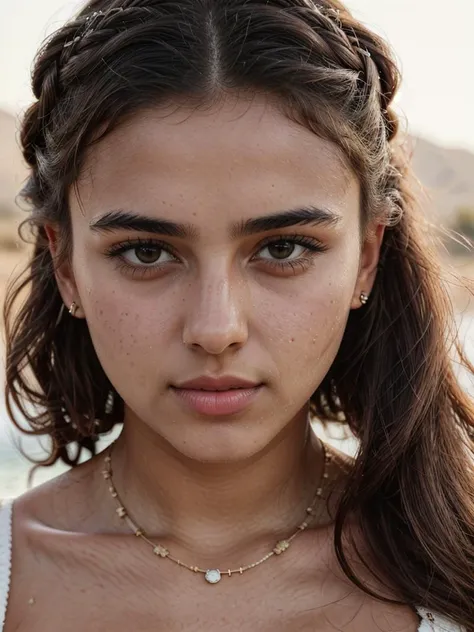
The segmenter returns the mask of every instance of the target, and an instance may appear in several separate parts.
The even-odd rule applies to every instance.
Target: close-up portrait
[[[474,2],[455,0],[449,8],[430,0],[163,0],[0,0],[0,378],[0,632],[474,632],[474,131],[472,82]]]

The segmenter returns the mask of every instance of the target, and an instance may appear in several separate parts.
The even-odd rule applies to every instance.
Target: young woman
[[[36,100],[24,117],[20,142],[32,172],[22,193],[31,206],[34,251],[29,270],[7,298],[7,395],[13,421],[28,420],[30,432],[51,438],[51,453],[44,466],[60,460],[72,466],[66,473],[4,504],[0,517],[4,632],[236,630],[347,632],[474,630],[474,540],[473,405],[454,378],[452,359],[469,366],[460,349],[454,358],[450,305],[409,189],[409,176],[398,147],[397,120],[391,106],[398,84],[397,70],[386,44],[333,0],[95,0],[49,39],[37,58],[32,80]],[[312,418],[344,420],[361,444],[354,460],[322,442],[314,432]],[[123,422],[121,434],[107,451],[97,454],[97,440]]]

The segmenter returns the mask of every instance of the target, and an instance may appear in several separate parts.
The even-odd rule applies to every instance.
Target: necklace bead
[[[273,552],[277,555],[279,555],[285,551],[289,548],[290,544],[287,540],[282,540],[278,542],[273,550]]]
[[[133,522],[122,503],[113,482],[111,460],[111,454],[112,446],[110,446],[104,460],[106,466],[102,473],[104,478],[108,485],[108,489],[118,506],[115,511],[119,517],[125,520],[135,535],[144,540],[147,544],[152,546],[152,551],[156,556],[169,559],[178,565],[182,566],[195,573],[203,573],[206,581],[210,584],[216,584],[221,580],[222,576],[220,569],[210,569],[204,570],[194,565],[188,565],[173,557],[167,548],[161,545],[151,542],[144,530]],[[240,567],[237,569],[229,569],[224,574],[230,577],[236,573],[242,575],[245,571],[258,566],[274,555],[280,555],[286,551],[290,546],[292,540],[309,526],[308,517],[314,517],[314,508],[317,501],[322,499],[323,491],[323,487],[319,486],[316,491],[313,504],[306,508],[307,520],[301,523],[294,534],[289,538],[278,541],[272,550],[260,560],[244,567]],[[324,467],[321,478],[321,482],[329,478],[328,465],[331,461],[331,455],[328,451],[328,446],[323,442],[321,442],[323,447]]]
[[[205,575],[205,578],[207,582],[211,584],[215,584],[219,582],[221,579],[221,574],[219,570],[215,569],[216,570],[208,570]]]
[[[166,548],[161,545],[156,545],[153,550],[154,553],[159,556],[165,558],[163,557],[168,557],[169,553],[169,552]]]

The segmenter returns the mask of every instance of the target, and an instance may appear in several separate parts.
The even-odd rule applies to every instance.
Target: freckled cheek
[[[266,338],[279,371],[290,391],[308,387],[323,378],[335,358],[343,336],[349,312],[353,289],[353,275],[346,276],[339,274],[329,278],[315,280],[312,291],[309,284],[286,299],[278,307],[271,300],[266,309],[262,310],[261,322],[266,324]]]
[[[281,320],[279,328],[280,332],[280,338],[290,354],[294,346],[312,353],[326,344],[335,337],[339,339],[345,327],[348,311],[347,300],[342,300],[337,296],[327,296],[304,306],[300,305],[298,311],[294,309],[287,313],[285,318]]]
[[[166,342],[170,337],[170,328],[172,324],[172,316],[169,304],[160,301],[150,292],[149,296],[139,298],[120,288],[109,288],[105,290],[98,284],[85,292],[84,308],[91,336],[100,360],[105,366],[122,365],[122,371],[128,368],[149,373],[156,365],[156,358],[160,351],[160,347],[164,350]]]
[[[341,269],[340,274],[334,274],[313,285],[309,284],[302,292],[298,292],[291,301],[292,309],[285,314],[284,324],[287,332],[292,332],[293,337],[301,336],[305,339],[310,333],[321,336],[329,331],[345,325],[346,320],[352,297],[354,284],[353,275],[346,275]]]

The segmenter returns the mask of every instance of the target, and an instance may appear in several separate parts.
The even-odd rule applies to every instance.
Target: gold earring
[[[78,304],[77,306],[76,302],[72,302],[71,306],[69,308],[69,314],[73,317],[74,317],[78,308]]]
[[[362,305],[366,305],[369,299],[369,297],[365,292],[361,292],[360,297],[360,301]]]

